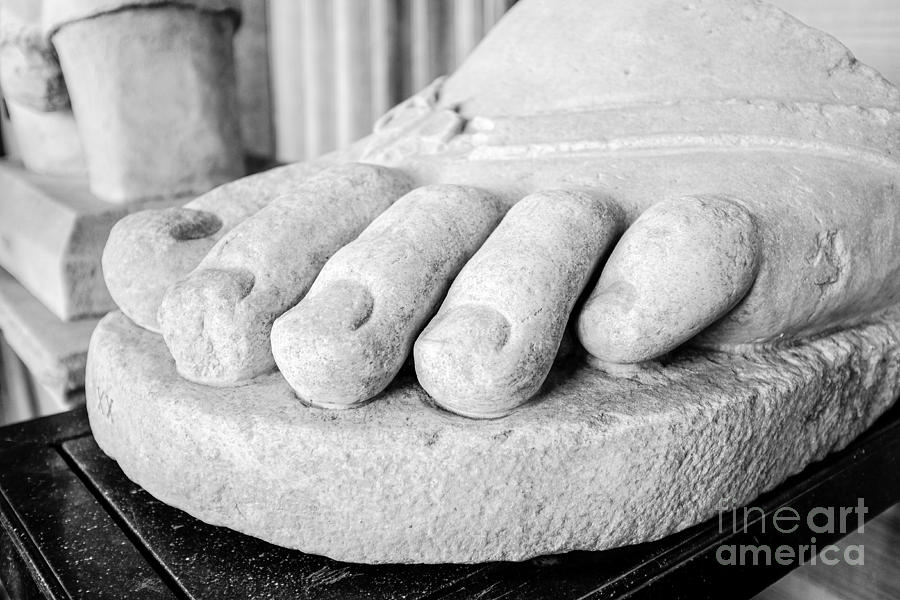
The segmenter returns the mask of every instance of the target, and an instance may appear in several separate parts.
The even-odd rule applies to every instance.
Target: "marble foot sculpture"
[[[88,392],[92,423],[100,445],[152,493],[199,516],[278,543],[347,560],[428,562],[512,559],[572,549],[596,549],[651,539],[711,516],[721,495],[741,503],[849,440],[889,406],[896,393],[896,304],[900,295],[899,90],[852,57],[837,41],[756,0],[596,2],[524,0],[494,29],[458,71],[386,114],[370,137],[314,164],[294,165],[220,187],[181,209],[138,213],[116,225],[103,258],[107,284],[124,315],[107,318],[94,338]],[[419,387],[401,373],[410,356]],[[567,328],[578,337],[565,354]]]

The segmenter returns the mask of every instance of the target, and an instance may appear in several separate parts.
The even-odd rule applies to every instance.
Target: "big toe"
[[[242,382],[244,374],[259,368],[259,365],[249,364],[248,357],[252,354],[247,344],[263,342],[235,334],[234,321],[241,321],[243,303],[254,287],[254,277],[250,272],[233,269],[202,269],[173,285],[164,296],[158,314],[161,332],[182,376],[196,382],[214,385],[227,385]],[[264,343],[268,346],[267,330]]]

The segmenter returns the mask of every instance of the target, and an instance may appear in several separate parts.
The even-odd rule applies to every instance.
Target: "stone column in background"
[[[241,25],[234,37],[234,52],[241,135],[245,152],[255,157],[270,158],[275,154],[274,132],[272,120],[271,93],[268,48],[268,0],[241,0],[242,20]]]
[[[270,0],[270,51],[277,158],[284,161],[307,160],[346,145],[370,132],[374,121],[391,107],[427,85],[437,77],[451,72],[515,0],[371,0],[364,2],[353,0]]]

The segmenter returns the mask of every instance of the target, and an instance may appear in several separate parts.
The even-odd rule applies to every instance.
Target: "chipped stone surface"
[[[745,355],[681,354],[663,369],[634,379],[611,377],[574,360],[553,370],[539,399],[502,420],[473,421],[430,407],[425,393],[406,375],[388,389],[381,400],[350,411],[329,411],[302,406],[280,375],[270,374],[242,387],[214,389],[182,380],[161,340],[114,312],[102,320],[92,339],[87,371],[87,403],[93,433],[101,448],[117,461],[126,474],[154,496],[211,524],[226,526],[281,545],[353,562],[470,562],[518,559],[576,549],[601,549],[656,539],[713,516],[721,497],[743,504],[853,439],[892,404],[900,388],[900,310],[894,309],[864,326],[788,347]]]

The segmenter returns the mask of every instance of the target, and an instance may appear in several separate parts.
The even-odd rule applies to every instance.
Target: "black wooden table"
[[[200,598],[221,599],[280,598],[339,599],[368,598],[513,600],[527,598],[732,598],[752,596],[798,565],[722,565],[716,552],[724,545],[787,545],[796,548],[814,536],[819,549],[843,536],[840,531],[822,535],[803,526],[791,534],[778,533],[770,521],[776,508],[788,505],[804,516],[815,507],[852,507],[863,497],[870,519],[900,499],[900,404],[849,447],[816,464],[755,501],[751,527],[734,533],[730,520],[716,518],[658,542],[604,552],[580,552],[517,563],[474,565],[353,565],[283,549],[229,530],[210,526],[155,500],[125,477],[116,464],[101,452],[91,437],[84,409],[0,429],[0,578],[12,598]]]

